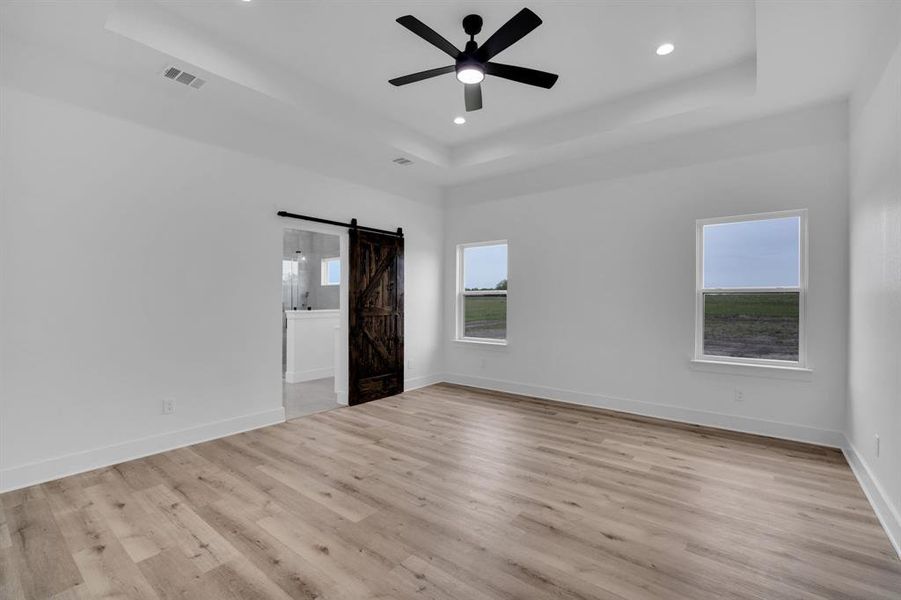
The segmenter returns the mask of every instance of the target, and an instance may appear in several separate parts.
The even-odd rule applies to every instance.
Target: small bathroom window
[[[335,286],[340,285],[340,281],[341,277],[340,272],[340,257],[336,257],[332,258],[324,258],[321,262],[321,286]]]

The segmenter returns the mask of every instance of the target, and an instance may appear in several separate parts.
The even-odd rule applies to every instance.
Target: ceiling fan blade
[[[466,84],[464,87],[465,107],[467,112],[471,111],[480,110],[482,107],[482,100],[481,85],[478,83],[474,84]]]
[[[449,65],[451,66],[442,67],[419,72],[399,77],[389,80],[389,83],[395,86],[400,86],[405,85],[423,80],[444,74],[455,72],[455,65]]]
[[[488,63],[484,66],[486,75],[491,75],[534,86],[550,89],[557,81],[558,75],[542,71],[516,66],[497,63]]]
[[[533,30],[542,24],[542,20],[533,12],[527,8],[524,8],[502,26],[479,47],[476,52],[476,58],[482,62],[487,61],[524,37]]]
[[[412,15],[406,15],[396,19],[397,22],[412,32],[435,46],[455,59],[459,56],[460,52],[456,47],[443,37]]]

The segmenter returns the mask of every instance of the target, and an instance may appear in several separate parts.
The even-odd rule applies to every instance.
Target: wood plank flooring
[[[842,455],[835,450],[448,385],[438,385],[352,408],[344,408],[0,495],[0,596],[3,600],[112,598],[145,599],[309,599],[424,598],[441,600],[732,599],[901,599],[901,565]]]

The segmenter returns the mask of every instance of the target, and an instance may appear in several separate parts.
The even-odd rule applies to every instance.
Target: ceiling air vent
[[[163,76],[168,79],[181,83],[195,89],[198,89],[206,83],[205,80],[199,78],[189,73],[183,71],[175,67],[169,67],[163,72]]]
[[[412,164],[413,161],[403,157],[394,158],[392,162],[402,166],[406,166]]]

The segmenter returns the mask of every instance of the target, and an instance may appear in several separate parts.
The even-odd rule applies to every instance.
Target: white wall
[[[408,386],[424,382],[441,369],[441,208],[219,147],[208,145],[4,86],[0,111],[2,204],[0,230],[0,365],[0,490],[281,419],[281,265],[283,220],[274,215],[280,209],[389,228],[403,227],[406,235],[406,348]],[[175,415],[161,415],[162,400],[170,397],[178,402]],[[217,248],[216,260],[210,260],[209,248]]]
[[[454,298],[455,244],[500,239],[509,240],[508,347],[500,348],[453,342],[454,306],[448,301],[445,312],[446,368],[452,381],[840,446],[845,406],[847,297],[847,106],[843,103],[665,141],[654,146],[619,151],[626,156],[657,156],[657,163],[619,161],[627,174],[617,173],[604,156],[584,160],[577,170],[571,164],[490,183],[498,199],[475,201],[470,187],[452,191],[445,230],[445,296]],[[809,308],[809,357],[813,372],[809,375],[792,375],[751,368],[700,370],[689,363],[694,349],[695,219],[799,208],[809,208],[810,267]],[[544,187],[573,177],[592,178],[591,183],[520,195],[522,180],[540,178]],[[744,402],[735,402],[735,389],[744,391]],[[634,174],[637,164],[648,172]]]
[[[847,431],[850,447],[849,458],[897,549],[901,554],[901,47],[897,47],[874,86],[859,91],[852,99],[851,114],[850,293],[849,380]],[[877,457],[875,438],[878,434],[881,448]]]

